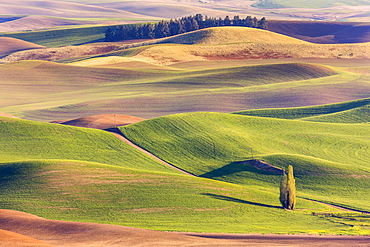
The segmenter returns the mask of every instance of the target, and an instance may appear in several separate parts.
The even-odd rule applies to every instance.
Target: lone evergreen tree
[[[293,172],[293,166],[289,165],[288,168],[288,175],[284,172],[282,181],[280,187],[280,201],[283,207],[284,208],[290,210],[294,210],[296,202],[296,191],[295,180]]]

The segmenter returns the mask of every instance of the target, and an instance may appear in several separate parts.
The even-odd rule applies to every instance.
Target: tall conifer
[[[296,202],[296,188],[294,175],[293,170],[293,166],[289,165],[288,168],[288,175],[284,172],[280,187],[280,198],[279,198],[283,208],[290,210],[294,210]]]

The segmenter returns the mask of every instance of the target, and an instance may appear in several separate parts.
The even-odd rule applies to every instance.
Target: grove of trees
[[[113,27],[108,27],[105,33],[105,41],[109,42],[112,41],[119,41],[137,39],[145,39],[162,38],[211,27],[228,26],[240,26],[263,29],[268,29],[267,19],[264,17],[259,20],[255,17],[248,16],[242,20],[239,16],[235,16],[231,19],[228,15],[224,19],[220,18],[213,18],[197,14],[198,15],[184,17],[180,19],[172,19],[169,21],[161,21],[157,23],[137,24],[130,24]]]
[[[293,170],[293,168],[290,164],[288,167],[288,175],[284,172],[280,187],[280,201],[283,207],[284,208],[290,210],[294,210],[296,202],[296,191],[295,180]]]

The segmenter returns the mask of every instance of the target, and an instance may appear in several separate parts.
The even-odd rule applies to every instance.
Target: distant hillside
[[[285,21],[269,20],[269,29],[270,31],[282,34],[310,42],[324,44],[358,43],[370,42],[370,24],[364,22],[360,23],[350,22],[331,22],[309,21]]]
[[[0,24],[0,32],[11,32],[33,30],[43,29],[61,26],[76,25],[85,25],[93,23],[91,22],[87,22],[70,20],[40,16],[28,16],[14,20],[1,23]]]
[[[160,43],[190,44],[223,44],[246,43],[275,43],[298,44],[304,44],[305,42],[286,36],[263,30],[253,28],[243,27],[215,27],[196,31],[189,33],[181,34],[174,37],[165,38],[165,39],[159,42]]]
[[[30,15],[49,16],[65,18],[121,18],[123,17],[129,19],[147,19],[151,17],[128,12],[126,11],[95,6],[84,3],[85,4],[62,1],[52,1],[42,0],[38,1],[18,0],[2,0],[0,7],[0,15]]]
[[[11,53],[24,50],[37,49],[45,48],[46,47],[29,42],[21,40],[15,38],[5,37],[0,37],[0,57]]]
[[[157,41],[162,45],[150,46],[145,46],[128,50],[124,50],[110,54],[116,56],[130,56],[150,63],[166,65],[180,62],[212,60],[276,59],[281,58],[337,58],[366,59],[370,58],[370,43],[356,44],[333,44],[327,45],[310,43],[268,31],[244,27],[219,27],[214,29],[200,30]],[[195,45],[183,45],[183,43]],[[164,44],[170,42],[174,44]]]
[[[341,103],[324,105],[307,107],[290,108],[274,109],[264,109],[235,112],[235,114],[254,116],[264,117],[268,117],[286,119],[299,119],[304,120],[321,122],[344,123],[363,123],[370,122],[370,99],[361,99],[363,100],[350,101]]]
[[[257,3],[253,4],[253,6],[261,8],[271,9],[282,8],[326,8],[338,6],[353,6],[370,5],[370,1],[368,0],[336,0],[316,1],[294,0],[258,0]]]

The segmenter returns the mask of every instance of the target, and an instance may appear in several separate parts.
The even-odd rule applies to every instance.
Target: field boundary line
[[[179,171],[184,174],[195,177],[197,176],[193,174],[188,172],[169,163],[163,160],[146,150],[139,146],[135,144],[125,137],[121,131],[117,128],[111,128],[107,129],[104,129],[109,132],[127,144],[135,148],[141,152],[155,159],[163,164],[176,170]]]
[[[302,199],[304,199],[315,202],[322,204],[339,209],[346,211],[353,212],[361,213],[370,215],[370,212],[368,211],[358,210],[343,206],[340,206],[324,202],[308,198],[303,198],[302,196]]]

